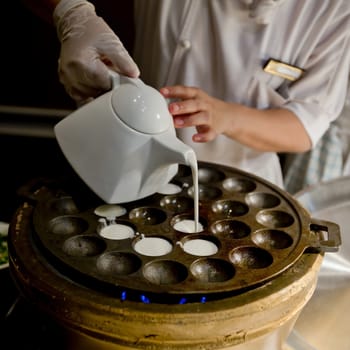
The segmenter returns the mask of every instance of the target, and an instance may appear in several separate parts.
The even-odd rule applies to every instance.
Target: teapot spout
[[[161,134],[153,137],[152,141],[156,143],[153,148],[153,152],[152,156],[159,160],[160,163],[167,164],[183,164],[192,167],[197,164],[197,160],[196,155],[193,149],[184,143],[175,136],[169,136],[169,134]]]

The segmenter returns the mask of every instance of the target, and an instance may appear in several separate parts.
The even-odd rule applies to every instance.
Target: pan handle
[[[312,218],[311,217],[310,230],[314,239],[311,243],[312,247],[324,252],[337,252],[341,244],[340,226],[338,224],[328,221]]]

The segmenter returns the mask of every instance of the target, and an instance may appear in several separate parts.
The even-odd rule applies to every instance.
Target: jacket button
[[[183,40],[181,40],[180,43],[181,47],[187,50],[188,48],[189,50],[191,46],[191,42],[189,40],[185,39]]]

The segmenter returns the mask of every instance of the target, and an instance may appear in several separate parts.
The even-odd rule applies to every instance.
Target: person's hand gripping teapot
[[[165,98],[155,89],[145,84],[139,79],[130,78],[112,73],[113,87],[110,91],[81,107],[66,117],[56,125],[54,129],[57,141],[63,153],[75,171],[90,188],[94,192],[107,203],[121,203],[140,199],[155,193],[168,183],[178,171],[178,164],[192,165],[197,164],[195,152],[176,137],[173,121],[168,109]]]

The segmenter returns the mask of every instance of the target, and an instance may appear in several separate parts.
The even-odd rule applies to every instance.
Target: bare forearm
[[[283,152],[304,152],[311,148],[311,142],[307,133],[302,124],[294,113],[286,109],[271,109],[261,110],[254,108],[250,108],[240,104],[230,103],[210,96],[200,89],[192,87],[177,85],[179,86],[170,86],[162,88],[161,91],[166,98],[174,99],[178,100],[169,105],[170,112],[173,116],[176,128],[196,127],[197,133],[193,135],[193,142],[206,142],[214,140],[218,135],[222,134],[239,142],[249,147],[260,151]]]
[[[271,109],[261,110],[233,104],[231,105],[232,111],[231,123],[227,125],[228,127],[224,133],[227,136],[236,140],[241,143],[258,150],[263,151],[286,152],[303,152],[311,149],[311,141],[304,127],[294,113],[286,109]]]

